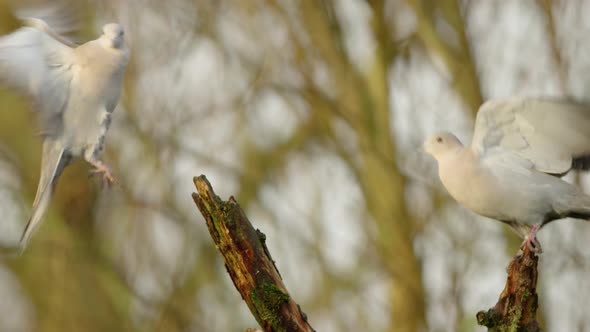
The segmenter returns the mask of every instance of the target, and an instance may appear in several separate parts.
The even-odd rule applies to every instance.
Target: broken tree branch
[[[264,331],[304,331],[308,332],[315,331],[309,324],[305,315],[289,294],[265,244],[265,235],[253,227],[235,199],[231,196],[228,201],[221,200],[215,193],[205,176],[201,175],[192,179],[198,192],[191,195],[206,221],[209,231],[218,250],[223,256],[226,268],[237,290]]]
[[[538,306],[538,296],[536,292],[537,279],[538,275],[537,269],[538,261],[538,256],[526,246],[523,253],[514,257],[507,269],[508,275],[505,288],[501,294],[496,305],[487,311],[479,311],[476,316],[478,324],[488,327],[488,331],[497,332],[511,331],[522,332],[541,332],[540,328],[536,318],[536,313]]]

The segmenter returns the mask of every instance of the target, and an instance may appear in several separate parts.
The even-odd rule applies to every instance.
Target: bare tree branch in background
[[[408,4],[414,9],[418,22],[417,34],[433,57],[441,59],[446,71],[449,75],[450,84],[471,111],[475,114],[483,99],[476,67],[472,57],[470,43],[467,35],[459,0],[430,1],[412,0],[407,0]],[[452,27],[459,45],[454,46],[446,40],[436,28],[436,15],[442,15],[445,19],[445,23]]]
[[[549,0],[538,0],[539,5],[545,17],[547,33],[547,37],[551,50],[551,54],[555,63],[559,77],[561,92],[566,95],[570,94],[568,79],[568,65],[562,54],[560,42],[558,38],[554,12],[554,6],[558,5],[555,1]]]

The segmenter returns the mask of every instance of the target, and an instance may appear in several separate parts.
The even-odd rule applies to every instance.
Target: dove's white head
[[[424,142],[423,147],[424,151],[428,153],[438,160],[445,155],[449,154],[451,152],[457,152],[462,151],[463,145],[456,136],[451,133],[447,132],[441,132],[431,136]]]
[[[102,38],[107,41],[110,47],[117,48],[121,48],[124,42],[124,31],[121,25],[116,23],[110,23],[105,25],[104,25],[102,29],[103,33]]]

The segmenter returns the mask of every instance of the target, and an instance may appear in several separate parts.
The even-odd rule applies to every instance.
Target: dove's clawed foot
[[[525,246],[526,246],[532,251],[537,254],[541,254],[542,250],[540,242],[536,239],[536,234],[540,227],[541,226],[537,224],[532,227],[529,233],[525,238],[525,239],[521,245],[520,249],[524,251]]]
[[[105,186],[109,187],[113,184],[117,182],[117,181],[112,174],[111,170],[107,165],[102,162],[97,160],[98,161],[90,161],[90,164],[94,166],[94,168],[91,172],[91,175],[96,175],[101,176],[103,182],[103,186]]]

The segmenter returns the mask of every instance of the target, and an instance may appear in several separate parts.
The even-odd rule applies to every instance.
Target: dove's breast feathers
[[[495,175],[480,163],[477,158],[470,149],[462,149],[453,154],[450,154],[443,159],[439,161],[439,176],[442,182],[449,192],[456,200],[468,208],[483,215],[490,215],[489,207],[494,205],[498,198],[497,192],[501,188],[496,188],[495,183]]]
[[[106,48],[98,41],[91,41],[75,49],[74,58],[73,74],[69,102],[63,115],[65,131],[69,137],[65,137],[71,144],[71,154],[76,155],[84,154],[85,157],[95,157],[102,149],[104,138],[109,127],[111,114],[118,102],[120,96],[125,65],[128,60],[127,49],[120,49]]]
[[[97,103],[103,103],[108,112],[112,112],[116,105],[120,96],[124,70],[128,60],[128,54],[125,48],[121,49],[109,48],[105,47],[97,40],[82,45],[74,50],[75,70],[73,85],[82,98],[92,99]]]

